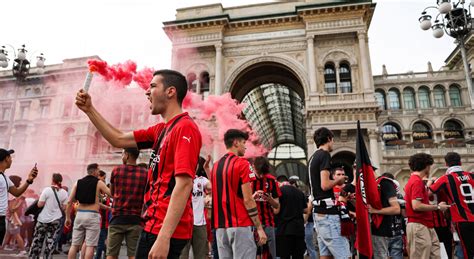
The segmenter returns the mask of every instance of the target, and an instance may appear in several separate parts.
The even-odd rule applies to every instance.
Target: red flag
[[[375,179],[373,166],[371,164],[360,127],[360,123],[358,120],[357,125],[356,154],[357,171],[356,175],[357,179],[356,186],[356,216],[357,224],[356,243],[355,245],[360,254],[367,256],[368,258],[372,258],[373,254],[371,235],[371,230],[367,205],[368,204],[377,209],[381,209],[382,207],[379,193],[377,183]],[[381,224],[382,218],[381,216],[371,217],[377,227]]]

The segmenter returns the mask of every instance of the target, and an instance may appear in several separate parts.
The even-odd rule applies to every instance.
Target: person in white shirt
[[[207,161],[202,157],[200,157],[198,163],[198,168],[196,172],[196,176],[193,181],[192,202],[194,222],[192,239],[188,243],[183,249],[181,254],[180,259],[185,259],[189,258],[189,251],[191,246],[192,246],[194,258],[207,258],[209,249],[207,241],[207,233],[206,218],[204,212],[205,195],[211,191],[211,186],[210,181],[207,179],[204,167],[205,162],[209,166],[210,158],[209,156]]]
[[[13,160],[12,155],[14,152],[14,150],[6,150],[0,148],[0,245],[3,244],[3,240],[6,232],[6,214],[8,206],[8,193],[9,193],[16,197],[20,196],[27,190],[28,186],[32,184],[37,175],[38,171],[36,164],[30,172],[27,179],[24,184],[19,187],[14,186],[13,182],[5,175],[5,171],[11,167]]]
[[[37,223],[35,227],[34,236],[29,253],[29,257],[34,259],[39,258],[42,250],[44,241],[46,240],[46,244],[44,248],[44,258],[52,258],[52,254],[54,249],[54,243],[61,229],[61,220],[64,216],[64,211],[68,198],[67,192],[61,188],[62,178],[61,174],[55,173],[52,177],[52,182],[51,186],[44,189],[41,194],[38,203],[38,207],[43,208],[41,212],[39,213]]]

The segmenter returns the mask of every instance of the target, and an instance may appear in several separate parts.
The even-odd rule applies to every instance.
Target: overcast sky
[[[163,21],[175,20],[176,8],[214,3],[219,2],[214,0],[176,0],[172,1],[144,0],[87,0],[75,1],[53,0],[3,0],[2,5],[2,18],[3,24],[0,34],[0,45],[10,44],[16,48],[25,43],[30,55],[35,56],[43,51],[47,59],[46,64],[60,63],[63,59],[93,55],[97,55],[110,63],[122,62],[129,59],[136,61],[139,67],[148,66],[159,68],[169,67],[171,59],[171,43],[163,31]],[[389,73],[401,73],[409,71],[426,71],[427,62],[431,61],[435,70],[439,69],[455,46],[452,39],[446,35],[441,39],[436,39],[431,35],[431,31],[422,31],[419,27],[418,18],[424,7],[435,4],[436,0],[379,0],[369,31],[369,40],[372,65],[374,75],[380,74],[382,64],[386,64]],[[224,7],[271,1],[239,0],[221,2]]]

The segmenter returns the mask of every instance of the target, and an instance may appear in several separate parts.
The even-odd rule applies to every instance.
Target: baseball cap
[[[6,157],[7,157],[14,153],[14,150],[10,150],[0,149],[0,161],[4,161]]]

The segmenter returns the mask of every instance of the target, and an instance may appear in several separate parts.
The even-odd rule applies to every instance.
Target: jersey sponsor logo
[[[249,162],[249,169],[251,173],[249,175],[250,178],[255,178],[256,177],[254,168],[253,167]]]
[[[196,190],[198,191],[193,191],[192,195],[194,196],[192,197],[199,197],[203,196],[203,191],[201,190]]]
[[[150,157],[150,165],[149,165],[154,173],[155,170],[157,165],[159,164],[160,160],[160,156],[156,154],[157,153],[153,150]]]

